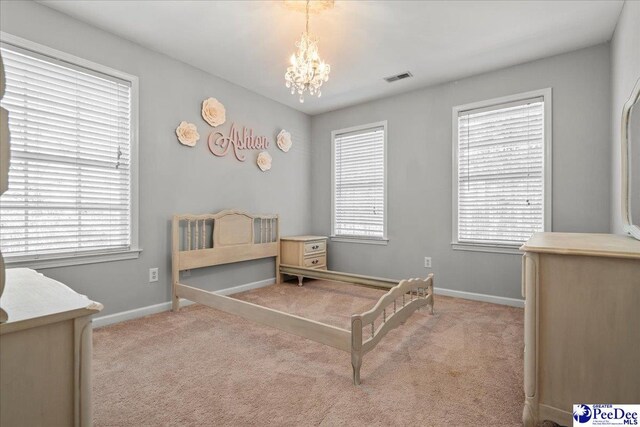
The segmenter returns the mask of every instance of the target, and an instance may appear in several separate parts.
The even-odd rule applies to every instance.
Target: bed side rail
[[[313,279],[335,281],[348,283],[360,286],[370,287],[380,289],[391,289],[398,285],[399,281],[397,280],[360,275],[350,273],[346,273],[328,270],[315,269],[303,267],[280,264],[280,273],[296,276],[300,276]]]
[[[297,335],[346,352],[350,352],[350,334],[348,330],[263,306],[185,285],[181,284],[176,288],[179,296],[206,306],[232,314],[257,323],[273,327],[286,332]]]
[[[380,299],[372,309],[361,314],[352,315],[351,319],[352,341],[352,360],[354,385],[360,384],[360,369],[362,362],[362,356],[373,349],[388,332],[406,321],[414,311],[423,306],[429,306],[431,314],[433,314],[434,297],[433,292],[433,273],[425,279],[415,279],[403,280],[384,295]]]

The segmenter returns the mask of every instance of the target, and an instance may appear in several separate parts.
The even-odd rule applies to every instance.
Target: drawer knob
[[[316,264],[320,261],[316,259],[317,260],[313,260],[312,263],[312,264]]]
[[[312,246],[312,249],[318,249],[319,247],[319,245],[316,245]]]

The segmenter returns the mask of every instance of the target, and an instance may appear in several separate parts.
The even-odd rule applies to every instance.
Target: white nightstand
[[[305,236],[297,236],[281,237],[280,241],[281,247],[281,263],[285,265],[317,269],[327,269],[327,237],[321,236],[303,235]],[[298,276],[298,284],[302,287],[302,276]]]

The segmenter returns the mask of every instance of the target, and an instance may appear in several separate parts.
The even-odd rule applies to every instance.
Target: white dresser
[[[573,425],[571,405],[579,403],[640,403],[640,242],[630,237],[604,234],[554,233],[536,233],[521,248],[525,253],[523,259],[523,295],[526,299],[525,312],[525,335],[524,382],[525,400],[523,420],[525,426],[534,426],[547,419],[562,425]]]
[[[8,322],[0,324],[0,425],[13,427],[28,426],[90,426],[92,422],[91,399],[91,368],[92,346],[91,316],[102,309],[102,305],[94,302],[56,281],[29,269],[7,269],[6,274],[6,286],[0,302],[8,315]]]

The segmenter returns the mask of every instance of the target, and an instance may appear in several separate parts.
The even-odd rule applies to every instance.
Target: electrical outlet
[[[432,262],[431,257],[425,257],[424,260],[424,267],[427,268],[431,268],[432,266]]]
[[[149,282],[157,282],[158,280],[158,268],[150,268],[149,271]]]

